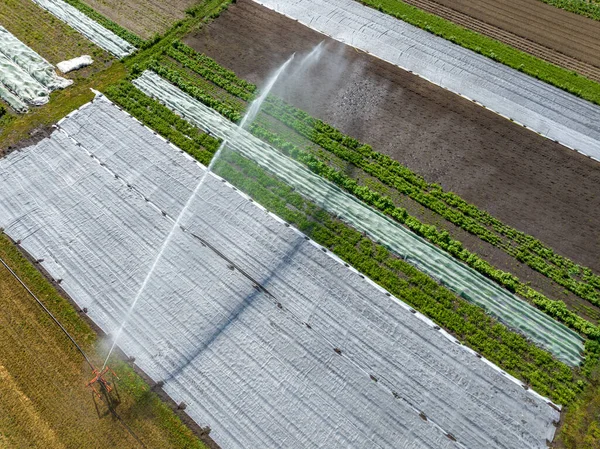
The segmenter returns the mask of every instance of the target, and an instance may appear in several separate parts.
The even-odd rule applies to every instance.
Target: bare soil
[[[513,26],[515,20],[520,21],[519,14],[512,9],[505,11],[511,15],[511,20],[506,24],[488,17],[477,9],[486,6],[481,3],[472,2],[441,0],[402,0],[406,3],[455,23],[463,27],[487,36],[556,65],[575,72],[600,83],[600,68],[582,60],[581,56],[573,57],[575,53],[565,47],[562,40],[559,46],[552,46],[544,39],[527,32],[527,37],[523,37],[525,28],[521,26]],[[597,33],[600,33],[600,23],[596,22]],[[577,35],[582,32],[576,30],[575,39],[583,37]],[[599,42],[595,40],[591,43],[596,46]],[[503,7],[496,2],[494,7]],[[546,32],[546,27],[541,29]],[[533,3],[541,3],[537,0]],[[561,11],[565,14],[569,12]]]
[[[438,183],[519,230],[535,236],[562,254],[600,273],[600,164],[538,135],[454,94],[394,66],[332,40],[249,0],[239,0],[214,22],[186,38],[185,42],[250,81],[260,84],[293,53],[297,52],[296,61],[320,42],[325,40],[324,54],[317,65],[277,86],[275,92],[287,101],[396,159],[432,182]]]
[[[537,0],[434,0],[435,2],[463,13],[497,27],[598,67],[600,67],[600,22],[583,16],[560,9]]]
[[[147,39],[151,37],[156,33],[161,34],[171,27],[173,23],[184,18],[186,9],[197,3],[197,0],[171,0],[167,1],[161,0],[83,0],[86,4],[113,21],[137,35],[143,39]]]

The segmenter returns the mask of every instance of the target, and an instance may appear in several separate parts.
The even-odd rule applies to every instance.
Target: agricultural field
[[[444,187],[517,229],[552,244],[558,252],[600,272],[600,244],[595,223],[600,219],[600,197],[595,194],[600,178],[596,162],[572,152],[466,100],[372,57],[334,43],[325,47],[326,56],[321,59],[317,69],[276,93],[288,102],[333,125],[342,132],[370,145],[427,179]],[[323,39],[321,35],[250,1],[240,1],[199,33],[185,37],[184,42],[236,72],[240,77],[259,84],[295,50],[307,52]],[[344,89],[319,88],[319,76],[337,80]],[[289,38],[280,43],[274,38],[283,33]]]
[[[84,359],[67,338],[4,266],[0,264],[0,297],[2,301],[2,313],[0,317],[0,448],[64,448],[79,447],[83,441],[89,447],[140,447],[138,439],[148,448],[173,448],[186,447],[202,449],[206,447],[192,435],[175,414],[153,393],[125,362],[115,367],[122,381],[118,383],[120,404],[116,405],[116,412],[125,425],[113,417],[105,402],[93,398],[91,390],[84,388],[71,388],[75,385],[84,386],[91,376]],[[29,261],[20,254],[5,235],[0,237],[0,256],[45,303],[56,315],[94,361],[99,362],[101,355],[95,348],[99,342],[95,333],[90,326],[37,270]],[[136,412],[141,408],[147,411],[143,414]]]
[[[491,367],[404,304],[390,301],[385,291],[366,281],[363,276],[326,254],[321,248],[212,175],[191,205],[184,229],[178,229],[136,311],[120,345],[154,379],[164,381],[163,387],[172,397],[187,404],[186,410],[201,426],[211,424],[211,436],[226,447],[275,446],[285,440],[292,446],[363,447],[369,440],[382,447],[409,444],[416,434],[426,448],[459,447],[452,441],[461,441],[469,447],[484,447],[498,440],[504,447],[516,447],[525,440],[528,447],[543,447],[559,414],[540,397]],[[2,213],[7,233],[16,237],[62,285],[105,332],[115,333],[126,299],[145,276],[144,262],[168,232],[171,219],[180,213],[203,168],[109,103],[100,98],[60,123],[61,129],[21,155],[15,152],[2,161],[3,189],[13,197],[38,198],[45,208],[27,209],[31,201],[7,204]],[[70,231],[63,228],[64,213],[72,217]],[[496,425],[497,421],[518,422],[513,429]],[[26,193],[20,186],[27,179],[31,181]],[[79,236],[66,249],[73,231]],[[477,423],[469,417],[477,409]],[[368,431],[349,432],[364,426]],[[334,394],[340,382],[345,387]],[[260,424],[270,421],[268,430]]]
[[[392,15],[410,14],[416,22],[422,19],[427,24],[426,14],[411,7],[424,11],[432,17],[438,16],[450,22],[444,26],[443,21],[439,19],[432,19],[431,23],[436,22],[436,31],[446,28],[449,34],[454,33],[461,27],[492,39],[551,63],[577,73],[596,82],[600,82],[600,59],[598,59],[597,36],[600,31],[600,22],[544,4],[538,0],[529,0],[525,1],[509,0],[500,3],[487,1],[475,2],[440,0],[382,0],[361,0],[362,3]],[[485,46],[486,39],[478,39],[475,33],[459,32],[463,36],[456,41],[464,45],[470,38]]]
[[[590,64],[596,67],[600,67],[600,43],[597,38],[600,33],[600,22],[589,19],[543,3],[539,0],[504,0],[500,2],[493,2],[486,0],[475,2],[470,2],[466,0],[434,0],[440,4],[455,9],[470,16],[555,50],[561,53]]]
[[[547,23],[564,27],[553,34],[541,26],[526,29],[500,12],[510,3],[446,4],[445,0],[297,0],[221,0],[181,1],[167,7],[156,1],[32,0],[0,7],[0,24],[53,65],[65,55],[81,56],[83,47],[105,55],[103,62],[66,75],[75,84],[51,93],[51,101],[19,115],[7,105],[0,108],[0,255],[81,346],[90,363],[3,265],[0,269],[0,382],[0,447],[180,447],[241,448],[366,447],[595,449],[600,446],[600,234],[596,225],[600,217],[600,85],[595,80],[593,40],[581,38],[599,23],[563,10],[573,1],[529,0],[516,6],[546,13]],[[95,379],[103,400],[86,387],[94,367],[114,367],[119,379],[106,372]],[[23,46],[19,55],[5,55],[32,74],[28,61],[43,65]],[[37,375],[43,365],[53,384]],[[45,33],[31,32],[38,19]],[[65,39],[66,49],[47,38]]]
[[[76,31],[46,11],[30,0],[7,0],[0,3],[0,24],[24,43],[53,65],[65,60],[71,59],[86,54],[92,57],[95,63],[87,68],[65,75],[69,78],[86,78],[93,74],[104,70],[110,66],[114,60],[112,56],[92,43]]]
[[[85,4],[137,35],[143,39],[148,39],[157,34],[162,34],[170,28],[174,22],[185,18],[185,10],[199,3],[195,0],[180,0],[165,2],[161,0],[131,0],[127,1],[113,0],[82,0]]]

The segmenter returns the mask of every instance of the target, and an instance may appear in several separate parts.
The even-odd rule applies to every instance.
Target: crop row
[[[217,111],[230,120],[237,123],[241,118],[241,113],[227,105],[222,101],[215,98],[205,91],[193,85],[185,80],[185,77],[180,70],[169,68],[153,60],[148,66],[148,68],[178,87],[183,91],[199,101]]]
[[[133,116],[174,144],[191,155],[205,165],[209,164],[220,143],[218,140],[202,132],[185,120],[175,114],[157,101],[145,95],[129,82],[123,81],[109,87],[104,91],[107,97],[127,111]]]
[[[344,223],[334,218],[299,195],[283,182],[267,174],[254,163],[234,153],[229,153],[216,163],[215,171],[271,211],[296,227],[403,301],[426,315],[453,334],[459,340],[495,363],[507,372],[522,380],[539,392],[561,403],[569,403],[584,384],[575,381],[571,369],[554,359],[547,353],[487,315],[482,309],[458,297],[406,262],[394,256],[384,247],[375,243]]]
[[[540,0],[546,3],[565,10],[571,12],[585,16],[595,20],[600,20],[600,3],[595,0]]]
[[[542,311],[573,329],[590,338],[600,339],[600,328],[589,322],[568,309],[564,302],[550,299],[521,282],[516,276],[495,268],[477,255],[462,247],[462,243],[452,238],[446,230],[440,231],[434,226],[421,223],[418,219],[412,216],[403,208],[397,207],[390,198],[372,190],[368,187],[359,185],[355,179],[319,160],[313,155],[303,151],[286,141],[276,134],[256,124],[251,129],[253,134],[303,163],[315,173],[329,180],[367,204],[377,209],[444,250],[456,258],[464,262],[472,268],[511,291],[515,292],[528,299]]]
[[[200,63],[181,52],[171,47],[167,49],[165,54],[180,63],[184,67],[189,69],[228,92],[236,96],[245,101],[249,101],[253,96],[253,94],[236,85],[232,82],[224,78],[220,75],[205,67]]]
[[[238,112],[242,114],[246,107],[246,103],[238,97],[229,93],[215,84],[203,77],[199,76],[195,73],[185,69],[176,61],[164,55],[159,61],[159,64],[163,67],[177,72],[188,85],[194,86],[203,91],[205,95],[209,95],[222,102],[224,107]]]
[[[145,41],[133,33],[127,30],[101,14],[81,1],[79,0],[63,0],[89,17],[117,35],[137,48],[141,48],[145,46]]]
[[[422,178],[388,156],[376,152],[368,145],[364,145],[352,138],[343,134],[329,125],[285,103],[281,100],[270,97],[265,104],[263,111],[267,113],[325,150],[354,165],[388,186],[409,197],[466,231],[493,245],[596,306],[600,304],[600,279],[589,268],[581,267],[568,259],[555,253],[536,239],[506,225],[475,206],[467,203],[452,192],[444,192],[440,185],[428,183]],[[578,274],[582,280],[577,279]]]
[[[468,30],[445,19],[426,12],[398,0],[357,0],[362,3],[401,20],[489,58],[561,89],[565,91],[594,103],[600,105],[600,84],[566,69],[557,66],[488,37],[474,31]]]
[[[179,41],[175,41],[172,45],[173,49],[181,53],[191,60],[195,62],[199,65],[211,71],[214,75],[218,75],[222,78],[239,87],[249,94],[255,93],[257,89],[256,85],[248,82],[240,78],[232,71],[224,68],[211,58],[203,54],[196,52],[195,50]]]

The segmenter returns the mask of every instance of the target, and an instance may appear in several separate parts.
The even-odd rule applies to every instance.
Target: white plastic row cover
[[[49,93],[54,90],[64,88],[72,84],[71,80],[61,78],[56,74],[52,65],[18,39],[2,26],[0,26],[0,97],[18,112],[26,112],[27,104],[36,105],[43,105],[49,101]]]

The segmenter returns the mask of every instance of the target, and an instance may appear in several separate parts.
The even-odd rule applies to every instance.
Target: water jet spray
[[[189,198],[173,224],[169,233],[163,242],[127,313],[123,321],[116,334],[110,349],[105,360],[100,373],[104,373],[107,367],[108,361],[113,352],[120,337],[136,306],[164,253],[171,241],[177,228],[180,228],[180,223],[195,198],[200,190],[207,176],[212,170],[221,153],[227,144],[227,140],[224,140],[217,151],[214,155],[211,161]],[[256,117],[264,101],[281,75],[294,58],[295,52],[274,74],[269,80],[261,94],[251,104],[246,114],[237,128],[237,130],[242,129]]]

